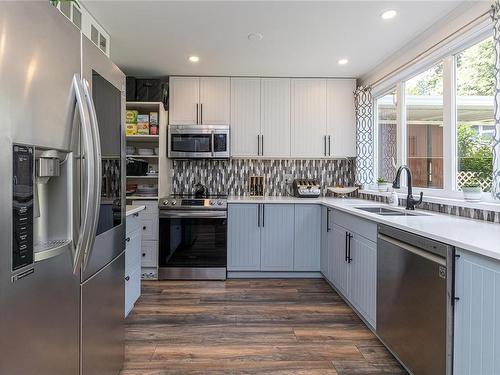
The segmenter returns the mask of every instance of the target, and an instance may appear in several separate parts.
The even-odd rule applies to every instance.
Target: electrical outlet
[[[293,180],[293,175],[291,174],[284,174],[284,179],[286,184],[291,184]]]

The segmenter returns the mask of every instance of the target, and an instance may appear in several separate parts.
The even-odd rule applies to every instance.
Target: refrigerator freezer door
[[[98,137],[101,142],[102,174],[101,178],[109,181],[112,188],[102,192],[98,208],[97,227],[97,235],[92,251],[85,260],[85,267],[82,274],[82,283],[118,256],[125,248],[125,218],[124,214],[125,202],[125,168],[124,164],[125,152],[124,126],[125,100],[125,76],[116,65],[83,35],[82,40],[82,77],[89,86],[98,125]]]
[[[67,117],[74,103],[71,97],[71,86],[74,75],[80,73],[80,35],[77,29],[68,21],[48,2],[0,2],[0,111],[1,115],[0,136],[0,169],[4,178],[0,178],[0,203],[2,208],[0,219],[0,374],[19,375],[51,375],[56,374],[79,375],[79,277],[73,274],[73,261],[71,253],[67,251],[57,256],[36,262],[13,273],[11,264],[12,232],[12,178],[12,143],[28,144],[66,151],[70,148],[72,127],[68,125]],[[13,281],[13,276],[25,273],[25,277]]]
[[[124,283],[125,253],[122,251],[121,255],[81,285],[82,303],[81,313],[82,317],[82,375],[117,375],[122,367],[124,358],[124,318],[123,313],[125,296]]]

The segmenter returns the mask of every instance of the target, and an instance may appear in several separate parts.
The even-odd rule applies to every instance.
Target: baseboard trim
[[[227,279],[244,278],[324,278],[320,272],[285,272],[263,271],[227,271]]]

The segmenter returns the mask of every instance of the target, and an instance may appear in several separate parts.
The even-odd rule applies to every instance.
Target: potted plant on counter
[[[391,187],[391,183],[388,182],[385,178],[381,177],[380,177],[377,179],[378,189],[379,192],[389,192]]]
[[[479,181],[475,178],[472,178],[464,183],[462,187],[463,194],[464,200],[469,201],[476,202],[481,200],[482,196],[482,188]]]

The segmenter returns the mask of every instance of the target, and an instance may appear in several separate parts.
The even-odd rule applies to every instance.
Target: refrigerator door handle
[[[90,238],[86,252],[84,253],[82,270],[84,271],[86,268],[92,253],[96,235],[101,201],[101,187],[102,183],[101,178],[102,174],[101,157],[101,147],[98,123],[95,107],[92,96],[89,83],[86,79],[83,79],[83,86],[87,105],[89,111],[93,145],[94,149],[94,167],[93,171],[94,183],[94,195],[92,199],[91,225],[89,233]]]
[[[83,197],[80,227],[76,231],[78,238],[74,249],[73,272],[75,275],[80,272],[84,255],[89,246],[91,223],[91,215],[93,207],[92,199],[95,194],[94,189],[94,172],[95,164],[94,151],[90,121],[90,115],[85,102],[85,95],[84,90],[81,84],[81,79],[79,74],[75,74],[72,83],[72,95],[74,95],[75,104],[78,108],[81,125],[81,129],[75,129],[72,131],[81,131],[82,137],[81,141],[83,146],[81,158],[83,164],[82,168],[85,172],[85,181]],[[73,115],[69,118],[73,119]]]

